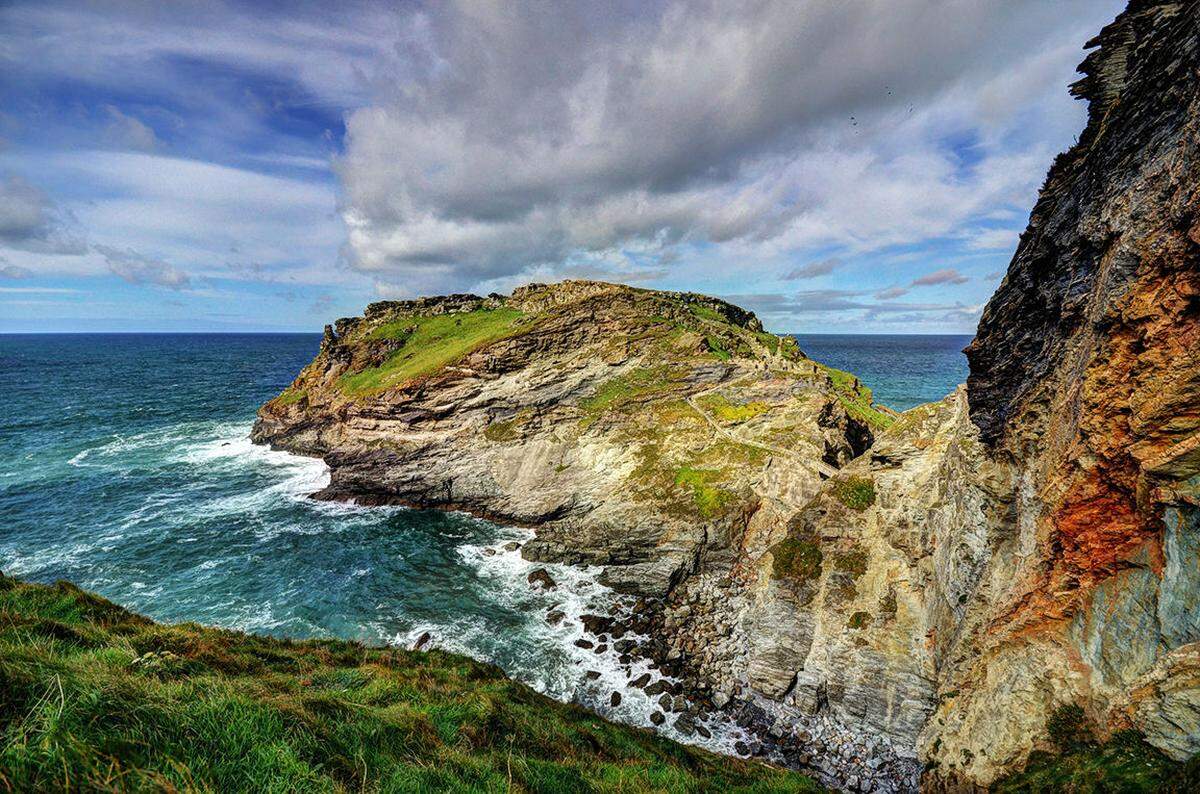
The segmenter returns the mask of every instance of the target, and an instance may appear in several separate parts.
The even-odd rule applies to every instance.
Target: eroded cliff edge
[[[714,299],[583,282],[525,288],[508,297],[461,296],[377,305],[328,331],[319,356],[284,394],[262,408],[255,439],[327,459],[334,474],[328,497],[452,507],[538,527],[538,539],[523,551],[536,558],[603,564],[611,585],[639,593],[663,668],[686,680],[701,709],[723,709],[763,733],[764,742],[836,783],[887,789],[912,786],[921,767],[928,785],[988,785],[1048,745],[1047,722],[1057,708],[1076,705],[1100,735],[1130,726],[1177,760],[1200,752],[1200,186],[1199,3],[1135,2],[1094,41],[1075,92],[1089,102],[1089,122],[1077,145],[1055,161],[1003,285],[989,304],[968,354],[972,372],[966,389],[890,420],[851,377],[808,360],[787,341],[764,333],[752,315]]]

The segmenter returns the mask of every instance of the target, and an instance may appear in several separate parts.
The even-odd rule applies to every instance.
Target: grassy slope
[[[358,791],[812,791],[818,788],[803,776],[686,748],[643,731],[609,723],[577,707],[560,704],[504,677],[496,668],[453,655],[373,649],[342,641],[288,642],[189,625],[161,626],[69,585],[26,585],[0,576],[0,791],[65,790]]]
[[[1200,755],[1187,764],[1177,764],[1147,744],[1133,731],[1118,734],[1105,744],[1089,743],[1070,748],[1060,755],[1034,754],[1024,771],[998,782],[993,788],[996,793],[1037,792],[1070,792],[1074,794],[1105,794],[1112,792],[1200,792]]]
[[[401,383],[428,375],[480,348],[519,332],[524,315],[519,311],[506,307],[492,309],[481,309],[460,314],[399,318],[374,330],[371,334],[373,340],[396,340],[404,345],[382,365],[345,376],[342,380],[343,391],[352,395],[372,394]]]

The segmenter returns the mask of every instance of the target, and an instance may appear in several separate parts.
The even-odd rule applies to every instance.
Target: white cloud
[[[338,278],[333,261],[345,234],[336,212],[337,201],[333,189],[324,182],[285,178],[206,162],[144,153],[95,151],[49,156],[37,166],[60,183],[83,183],[101,196],[75,205],[75,214],[97,244],[115,249],[157,252],[189,275],[264,279],[289,277],[306,283],[330,283]]]
[[[732,258],[829,248],[862,251],[950,236],[981,215],[1030,201],[1059,142],[1029,132],[1028,115],[1044,118],[1041,131],[1057,134],[1080,123],[1083,109],[1073,105],[1064,90],[1083,43],[1117,9],[1081,0],[1051,5],[1033,2],[944,4],[918,0],[829,4],[790,1],[639,5],[637,14],[610,14],[589,3],[558,4],[553,15],[522,7],[446,2],[427,11],[428,33],[401,56],[394,79],[372,104],[347,118],[347,152],[337,165],[346,191],[345,216],[354,268],[429,291],[495,282],[534,267],[559,269],[575,256],[631,245],[722,244]]]
[[[187,274],[165,261],[143,255],[130,249],[119,249],[97,244],[96,249],[105,259],[111,272],[130,283],[139,284],[151,284],[176,289],[181,289],[190,285],[190,278]]]
[[[79,254],[87,250],[83,240],[73,231],[70,217],[59,208],[45,192],[17,174],[0,175],[0,247],[24,251],[57,254]]]
[[[30,277],[33,273],[29,269],[18,265],[11,264],[7,259],[0,257],[0,278],[13,279],[21,279]]]
[[[134,116],[125,113],[115,106],[107,105],[104,109],[107,116],[105,136],[109,143],[118,148],[125,148],[149,152],[159,148],[161,143],[153,129]]]

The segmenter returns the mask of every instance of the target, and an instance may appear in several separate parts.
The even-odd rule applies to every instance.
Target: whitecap
[[[607,615],[615,608],[629,608],[626,600],[597,580],[601,566],[575,566],[527,561],[516,551],[504,550],[505,543],[515,540],[523,543],[534,536],[532,530],[501,528],[499,538],[487,544],[463,544],[458,553],[483,578],[492,581],[490,591],[500,604],[525,611],[530,616],[524,628],[542,647],[551,647],[570,661],[557,670],[550,669],[543,658],[523,669],[510,669],[506,672],[537,690],[559,700],[577,702],[615,721],[652,729],[676,740],[732,755],[735,742],[747,740],[745,731],[723,715],[714,715],[700,722],[713,734],[707,740],[698,734],[685,735],[674,728],[671,714],[662,726],[654,726],[649,717],[658,709],[658,696],[649,696],[641,689],[628,686],[629,682],[646,673],[674,684],[676,679],[662,674],[649,659],[635,659],[623,665],[611,639],[604,654],[576,646],[574,641],[585,638],[581,617],[585,614]],[[439,639],[435,630],[434,645],[479,658],[479,647],[472,647],[470,626],[464,634],[450,635],[461,639]],[[543,567],[558,584],[553,591],[533,594],[527,579],[530,572]],[[553,627],[544,618],[551,608],[565,613],[563,619]],[[648,638],[627,632],[622,638],[644,643]],[[613,691],[621,693],[621,702],[613,707],[610,698]],[[599,672],[599,677],[588,681],[586,671]],[[538,606],[529,610],[530,599]],[[598,646],[596,637],[586,637]]]

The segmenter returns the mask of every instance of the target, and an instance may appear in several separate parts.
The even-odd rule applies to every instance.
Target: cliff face
[[[953,638],[937,638],[948,658],[940,673],[942,689],[961,693],[942,703],[927,734],[927,756],[986,781],[996,767],[1019,762],[1040,738],[1047,712],[1056,705],[1077,702],[1097,725],[1107,729],[1131,723],[1178,759],[1200,751],[1200,694],[1194,662],[1200,631],[1200,492],[1200,10],[1196,2],[1135,2],[1094,41],[1073,91],[1089,102],[1089,122],[1077,145],[1055,162],[1005,279],[983,314],[977,337],[967,351],[971,368],[968,389],[971,416],[1013,493],[1011,504],[989,524],[987,561],[970,594],[972,618]]]
[[[982,316],[966,388],[892,420],[849,375],[826,369],[762,330],[752,315],[713,299],[585,282],[523,288],[507,298],[462,296],[375,305],[328,330],[320,354],[285,393],[262,408],[254,439],[327,459],[333,471],[326,497],[461,508],[539,529],[522,553],[535,558],[605,565],[608,583],[645,596],[638,633],[655,637],[647,652],[685,682],[700,708],[720,709],[761,734],[766,751],[816,770],[827,783],[909,788],[922,767],[929,785],[987,785],[1024,764],[1032,751],[1051,748],[1046,726],[1057,709],[1071,705],[1099,735],[1130,727],[1177,761],[1200,752],[1200,151],[1200,3],[1137,1],[1097,38],[1074,91],[1089,102],[1089,124],[1075,147],[1055,162],[1004,282]]]

